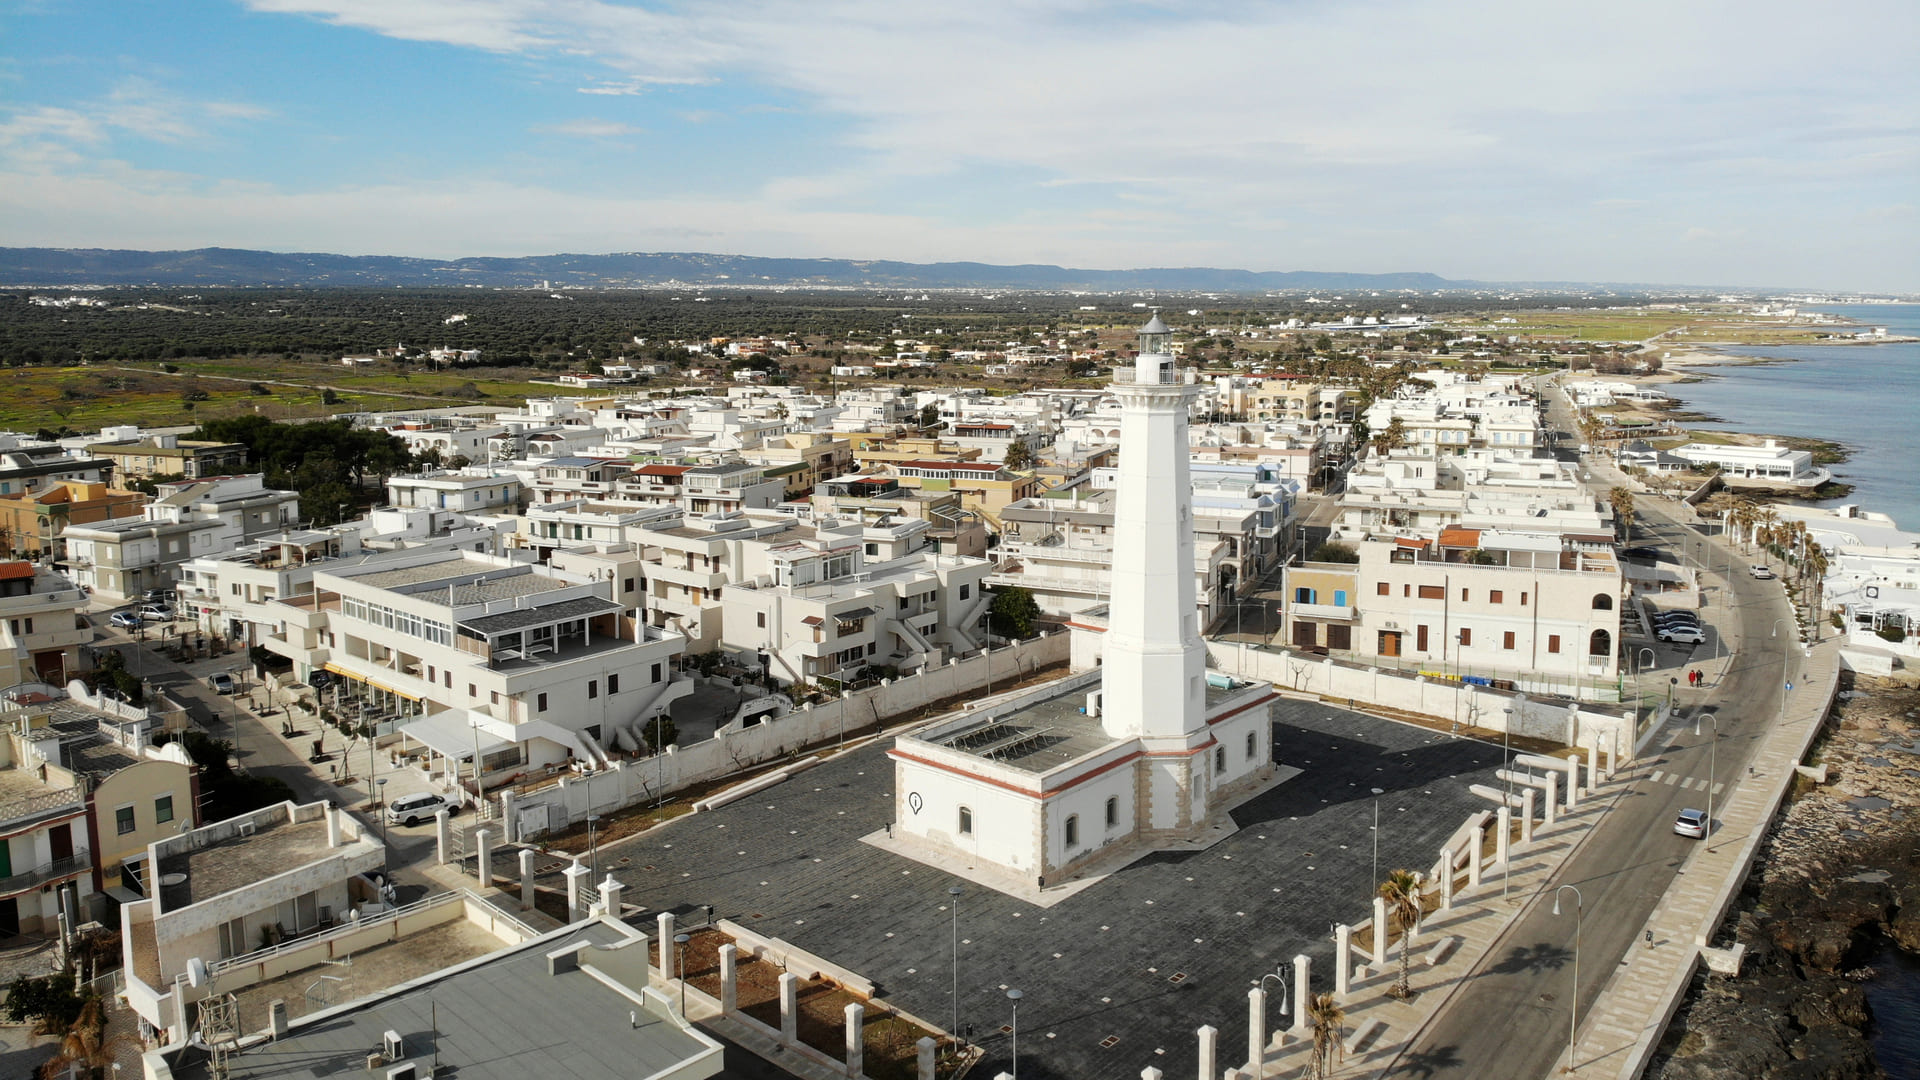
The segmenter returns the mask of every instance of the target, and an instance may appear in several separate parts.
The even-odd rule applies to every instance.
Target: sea
[[[1758,346],[1715,346],[1717,352],[1793,363],[1713,365],[1687,368],[1688,373],[1706,377],[1702,381],[1661,387],[1690,410],[1716,417],[1718,422],[1690,423],[1692,427],[1808,437],[1841,443],[1851,455],[1847,461],[1832,468],[1839,480],[1854,487],[1850,494],[1825,504],[1855,503],[1865,510],[1888,514],[1904,529],[1920,532],[1920,423],[1915,422],[1920,394],[1920,342],[1877,344]],[[1813,309],[1846,316],[1864,328],[1885,326],[1889,334],[1920,337],[1920,305],[1827,305]]]
[[[1720,422],[1688,425],[1754,433],[1804,436],[1841,443],[1851,454],[1846,462],[1832,467],[1837,479],[1853,486],[1853,492],[1827,504],[1848,503],[1891,516],[1903,529],[1920,531],[1920,404],[1920,343],[1715,347],[1723,353],[1794,362],[1761,365],[1735,364],[1688,368],[1689,373],[1707,376],[1703,381],[1663,387],[1689,410],[1718,417]],[[1876,1020],[1872,1037],[1878,1059],[1891,1080],[1920,1080],[1920,959],[1889,943],[1870,961],[1877,974],[1863,986]],[[1884,326],[1890,335],[1920,337],[1920,305],[1829,305],[1814,309],[1845,316],[1864,328]]]

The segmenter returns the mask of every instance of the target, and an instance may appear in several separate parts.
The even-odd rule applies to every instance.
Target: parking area
[[[886,1000],[938,1023],[951,1022],[954,934],[959,938],[959,1022],[987,1051],[984,1076],[1008,1068],[1006,988],[1021,988],[1021,1070],[1029,1078],[1134,1078],[1163,1053],[1190,1061],[1196,1025],[1219,1026],[1223,1048],[1245,1046],[1245,989],[1262,973],[1302,951],[1314,957],[1317,985],[1330,984],[1331,922],[1359,918],[1368,909],[1373,873],[1373,788],[1379,788],[1379,870],[1424,867],[1466,814],[1486,807],[1466,785],[1492,782],[1501,748],[1312,703],[1288,701],[1274,709],[1277,756],[1304,771],[1235,811],[1239,832],[1207,851],[1150,855],[1052,908],[1042,909],[862,843],[857,838],[886,825],[892,810],[892,770],[880,745],[843,755],[751,797],[600,850],[597,862],[627,885],[627,902],[684,912],[712,904],[714,912],[831,959],[875,981]],[[965,888],[956,916],[946,889]]]

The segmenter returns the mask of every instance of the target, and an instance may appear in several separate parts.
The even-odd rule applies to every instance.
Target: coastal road
[[[1541,1080],[1566,1062],[1570,998],[1577,1001],[1583,1019],[1604,985],[1638,941],[1643,926],[1698,841],[1673,834],[1672,823],[1682,807],[1706,808],[1706,792],[1663,781],[1670,776],[1705,779],[1712,760],[1715,780],[1729,788],[1744,775],[1753,746],[1777,716],[1785,679],[1803,676],[1792,616],[1778,581],[1755,581],[1738,569],[1745,563],[1734,554],[1735,575],[1712,598],[1725,609],[1708,613],[1729,632],[1737,650],[1721,684],[1708,692],[1679,691],[1683,715],[1648,743],[1643,777],[1606,799],[1604,814],[1547,889],[1538,894],[1418,1038],[1384,1075],[1429,1080]],[[1665,536],[1697,536],[1659,505],[1639,508],[1640,519]],[[1554,889],[1573,884],[1581,894],[1577,988],[1573,976],[1576,926],[1571,891],[1559,917],[1552,914]],[[1712,564],[1727,565],[1728,549],[1711,539]],[[1714,716],[1719,722],[1719,744],[1711,749]],[[1772,636],[1775,619],[1786,619],[1781,636]],[[1702,734],[1693,736],[1691,718],[1701,718]],[[1611,467],[1594,465],[1596,484]]]

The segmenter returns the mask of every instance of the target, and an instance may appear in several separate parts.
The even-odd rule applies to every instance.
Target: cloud
[[[181,144],[209,138],[211,129],[230,122],[259,120],[273,115],[271,109],[231,101],[197,101],[171,94],[142,79],[126,79],[100,98],[70,106],[22,106],[0,120],[0,155],[15,163],[35,161],[46,164],[75,160],[76,147],[100,147],[122,136],[170,144]]]
[[[620,122],[589,119],[580,119],[549,125],[542,125],[532,128],[535,132],[581,138],[596,139],[613,138],[644,133],[646,129]]]

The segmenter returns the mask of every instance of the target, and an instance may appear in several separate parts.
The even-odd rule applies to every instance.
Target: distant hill
[[[240,287],[253,286],[433,286],[590,287],[609,288],[670,285],[744,287],[988,288],[1037,290],[1253,292],[1269,290],[1441,290],[1471,286],[1427,273],[1258,272],[1216,268],[1076,269],[1034,264],[1006,266],[972,262],[918,263],[829,259],[789,259],[691,253],[562,254],[513,258],[428,259],[212,248],[163,252],[99,249],[0,248],[0,285],[25,286],[91,285]]]

